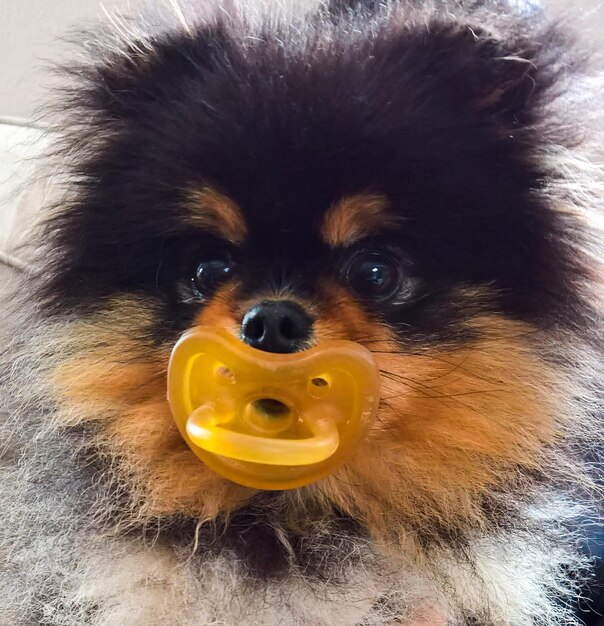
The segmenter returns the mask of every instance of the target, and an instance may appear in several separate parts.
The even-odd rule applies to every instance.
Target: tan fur
[[[393,224],[394,218],[387,213],[388,205],[386,200],[383,196],[370,194],[358,194],[341,199],[331,207],[326,214],[321,225],[320,233],[323,241],[334,247],[350,245],[366,235],[372,234]]]
[[[194,325],[198,326],[224,328],[237,336],[242,310],[241,303],[235,301],[235,291],[238,286],[236,282],[230,282],[217,290],[210,301],[202,308],[195,321]]]
[[[248,229],[241,211],[235,202],[212,187],[204,187],[193,191],[189,195],[189,207],[191,211],[191,220],[193,224],[207,230],[231,243],[238,245],[244,242],[248,233]]]
[[[555,376],[524,347],[527,325],[493,316],[476,319],[472,324],[478,338],[466,347],[424,349],[416,354],[403,354],[384,326],[366,316],[341,287],[326,285],[323,314],[317,321],[317,341],[338,337],[356,340],[373,350],[382,374],[382,403],[377,421],[368,439],[345,466],[318,486],[305,490],[312,499],[335,505],[362,518],[377,538],[390,539],[400,530],[392,527],[389,519],[415,520],[430,528],[430,519],[448,528],[479,526],[485,522],[476,502],[494,489],[516,480],[517,468],[539,469],[545,448],[560,434],[554,411],[557,402]],[[72,425],[94,415],[104,422],[97,442],[120,460],[120,469],[140,483],[146,516],[183,511],[206,519],[231,510],[254,492],[223,480],[202,465],[184,444],[173,422],[165,397],[165,376],[170,346],[150,350],[131,339],[137,304],[130,300],[114,303],[111,316],[101,316],[92,324],[74,324],[71,340],[82,347],[93,338],[93,344],[64,362],[52,375],[65,422]],[[225,286],[197,319],[196,324],[235,327],[232,284]],[[146,317],[140,312],[138,325],[143,328]]]
[[[479,527],[486,522],[478,503],[493,490],[518,480],[519,470],[538,470],[544,462],[544,451],[562,432],[563,425],[556,420],[562,404],[556,390],[559,383],[557,375],[532,353],[525,340],[533,330],[530,326],[494,315],[474,319],[471,326],[478,338],[465,347],[425,348],[414,354],[404,353],[383,324],[371,320],[340,287],[326,285],[325,300],[330,322],[317,321],[318,330],[323,336],[354,339],[372,349],[381,372],[382,400],[378,419],[367,441],[347,464],[319,486],[321,496],[363,519],[377,538],[390,540],[400,529],[392,528],[391,519],[413,520],[429,530],[434,521],[449,529]],[[460,298],[475,298],[478,294],[460,293]]]
[[[129,336],[135,329],[141,332],[148,320],[141,305],[129,299],[113,302],[111,316],[101,315],[91,323],[76,323],[69,330],[69,342],[81,347],[82,351],[65,360],[54,372],[51,381],[61,408],[60,417],[67,425],[73,426],[95,417],[102,424],[96,441],[102,451],[115,457],[118,470],[140,487],[140,515],[151,516],[185,511],[205,519],[233,509],[250,495],[252,491],[223,480],[201,464],[184,443],[173,421],[166,398],[166,373],[170,347],[151,350]]]

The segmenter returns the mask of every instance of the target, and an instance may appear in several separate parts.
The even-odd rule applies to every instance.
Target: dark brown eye
[[[372,252],[359,254],[353,258],[348,267],[346,278],[351,288],[361,297],[378,300],[383,300],[394,296],[398,290],[400,274],[399,266],[393,258],[383,253]]]
[[[199,263],[191,280],[191,285],[194,295],[198,298],[204,299],[211,295],[220,284],[229,278],[232,272],[232,263],[230,259],[226,258],[215,258],[217,259],[206,260]]]

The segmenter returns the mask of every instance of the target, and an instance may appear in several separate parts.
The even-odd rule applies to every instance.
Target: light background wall
[[[43,104],[47,97],[48,74],[46,70],[53,60],[63,59],[69,48],[58,39],[79,25],[85,25],[94,20],[107,20],[103,7],[108,11],[118,9],[127,13],[142,5],[143,0],[0,0],[0,118],[7,117],[30,121],[37,105]],[[587,15],[586,23],[596,40],[604,47],[604,6],[598,11],[596,7],[603,4],[602,0],[546,0],[556,9],[563,7],[570,11]],[[169,0],[154,0],[161,3]]]
[[[137,0],[0,0],[0,116],[29,120],[34,114],[35,109],[47,98],[48,68],[53,62],[65,57],[68,47],[59,39],[77,26],[96,20],[107,20],[103,7],[108,11],[116,7],[127,10],[136,8]]]

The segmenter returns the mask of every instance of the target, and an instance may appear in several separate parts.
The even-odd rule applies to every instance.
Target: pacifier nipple
[[[302,352],[290,354],[269,353],[252,348],[224,331],[194,329],[184,334],[173,349],[168,376],[168,397],[174,418],[183,437],[194,453],[216,472],[237,483],[262,489],[287,489],[304,485],[326,476],[344,461],[369,427],[377,410],[379,377],[371,353],[357,343],[337,340]]]

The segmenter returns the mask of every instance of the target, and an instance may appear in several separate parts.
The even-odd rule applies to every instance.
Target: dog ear
[[[442,22],[430,26],[430,33],[424,36],[425,54],[432,58],[424,66],[447,91],[453,102],[463,106],[469,106],[476,114],[489,115],[502,121],[512,122],[516,125],[529,124],[541,106],[562,88],[564,77],[570,68],[563,52],[569,48],[566,35],[555,28],[540,28],[527,27],[526,31],[515,22],[515,29],[502,28],[503,35],[487,31],[478,26],[469,25],[461,26]]]
[[[538,41],[523,38],[501,41],[489,34],[475,29],[469,29],[474,57],[473,62],[464,81],[472,98],[473,108],[478,112],[488,113],[506,119],[511,119],[516,123],[529,122],[533,112],[543,101],[543,95],[557,82],[560,66],[556,59],[544,58],[543,51],[553,49],[548,43],[542,40]],[[551,33],[544,33],[542,37],[552,37]]]
[[[230,41],[222,25],[215,24],[196,28],[195,36],[176,31],[152,36],[101,40],[89,38],[85,45],[91,61],[61,68],[71,81],[62,100],[68,109],[82,113],[90,113],[107,123],[143,118],[154,107],[167,105],[179,87],[174,81],[180,81],[180,86],[190,78],[190,83],[202,88],[204,75],[211,69],[220,55],[225,58]]]

